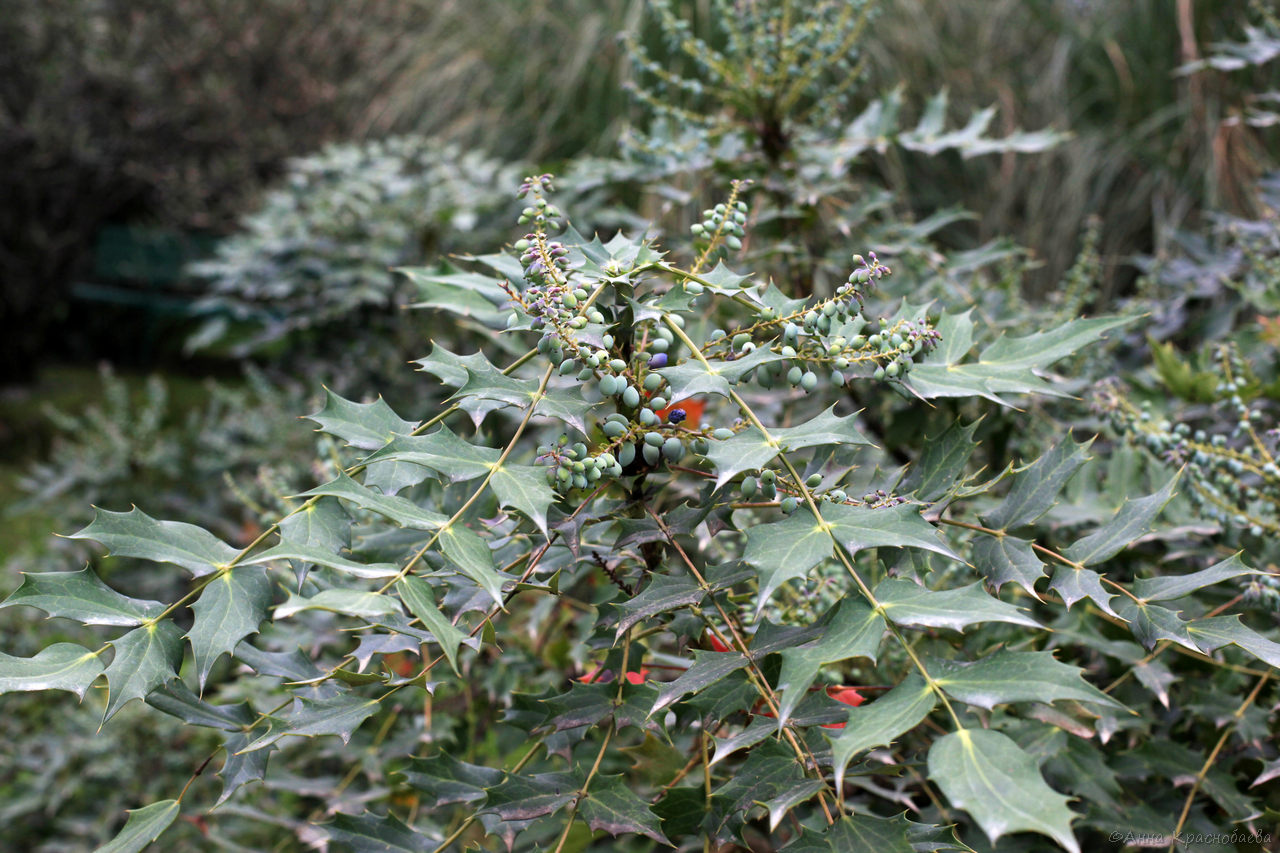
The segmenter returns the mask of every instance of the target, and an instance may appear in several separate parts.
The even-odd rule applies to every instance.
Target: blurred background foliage
[[[449,260],[510,239],[515,182],[529,170],[557,171],[579,228],[614,228],[649,218],[678,231],[733,178],[755,177],[760,227],[781,250],[757,266],[818,289],[846,263],[849,243],[881,249],[895,269],[884,296],[978,310],[992,328],[1021,333],[1075,316],[1127,309],[1151,315],[1149,324],[1062,370],[1061,387],[1085,399],[1094,383],[1120,372],[1133,412],[1116,404],[1115,384],[1070,410],[1073,422],[1147,450],[1153,466],[1186,464],[1211,489],[1229,455],[1177,451],[1177,424],[1241,445],[1240,406],[1275,417],[1280,294],[1276,117],[1280,28],[1267,4],[1253,0],[890,0],[868,5],[852,59],[804,101],[815,108],[780,136],[739,101],[687,83],[702,78],[662,22],[664,10],[710,44],[726,49],[712,0],[648,3],[641,0],[9,0],[0,19],[0,506],[1,593],[18,586],[17,571],[77,568],[90,555],[47,532],[72,532],[89,517],[91,504],[201,522],[237,545],[249,542],[285,496],[309,486],[339,455],[296,418],[317,408],[322,384],[352,396],[380,391],[404,416],[418,418],[437,404],[406,364],[436,337],[455,344],[486,333],[482,315],[448,326],[397,307],[414,300],[414,285],[390,268]],[[0,752],[0,813],[28,850],[82,850],[109,836],[111,828],[71,817],[131,807],[180,786],[209,746],[165,740],[164,760],[146,780],[104,768],[103,744],[70,701],[53,708],[8,696],[1,727],[12,744],[36,713],[44,718],[48,753]],[[1187,523],[1208,524],[1234,546],[1270,535],[1277,508],[1246,493]],[[909,419],[893,404],[866,416],[904,452],[966,411],[941,403],[935,418]],[[993,471],[1028,445],[1007,420],[982,423]],[[681,134],[654,105],[653,92],[701,117],[695,134]],[[0,622],[14,637],[52,630],[9,608]],[[934,144],[994,105],[980,132],[950,144]],[[1058,428],[1045,403],[1030,403],[1040,434]],[[271,795],[316,804],[285,784]],[[1243,381],[1222,375],[1243,365]]]

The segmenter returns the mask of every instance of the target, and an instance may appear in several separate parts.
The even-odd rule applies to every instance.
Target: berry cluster
[[[856,364],[871,364],[876,380],[901,378],[908,372],[915,358],[934,349],[941,336],[925,320],[902,319],[892,324],[881,318],[878,332],[866,334],[867,318],[863,315],[865,287],[892,272],[871,252],[868,257],[853,255],[855,268],[833,296],[795,314],[779,318],[772,309],[764,308],[754,326],[731,333],[715,329],[705,350],[726,358],[741,357],[765,343],[757,343],[757,337],[772,336],[768,346],[787,360],[757,367],[753,378],[766,390],[782,383],[812,392],[824,376],[837,388],[847,383],[844,372]]]
[[[1277,462],[1277,430],[1258,432],[1257,427],[1264,415],[1246,400],[1246,367],[1233,347],[1223,347],[1218,354],[1222,376],[1216,390],[1221,406],[1227,409],[1234,424],[1229,434],[1213,433],[1210,428],[1197,428],[1186,422],[1174,422],[1153,412],[1150,402],[1136,407],[1126,399],[1118,382],[1106,381],[1095,390],[1094,407],[1107,415],[1114,430],[1163,460],[1184,469],[1192,487],[1186,493],[1193,504],[1205,516],[1234,531],[1257,536],[1280,533],[1280,466]]]

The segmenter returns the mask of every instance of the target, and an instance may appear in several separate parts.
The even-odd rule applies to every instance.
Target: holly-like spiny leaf
[[[214,572],[233,560],[239,552],[202,528],[182,522],[156,520],[136,508],[128,512],[114,512],[97,508],[94,521],[84,529],[66,538],[92,540],[104,545],[112,555],[138,558],[177,565],[187,569],[196,577]]]
[[[336,479],[302,494],[304,497],[321,495],[337,497],[350,502],[363,509],[374,512],[404,527],[423,530],[435,530],[448,520],[446,516],[423,508],[405,498],[379,493],[354,480],[340,471]]]
[[[1067,558],[1081,565],[1092,565],[1106,560],[1118,553],[1150,530],[1151,523],[1173,496],[1179,475],[1175,475],[1167,484],[1154,494],[1140,498],[1126,500],[1114,517],[1093,533],[1069,547],[1064,553]]]
[[[939,686],[952,697],[966,703],[989,709],[1000,703],[1019,702],[1052,702],[1063,698],[1120,708],[1124,706],[1085,681],[1079,668],[1060,662],[1049,651],[1033,652],[1014,651],[1003,649],[972,663],[943,660],[928,660],[928,668]]]
[[[45,648],[31,658],[22,658],[0,653],[0,693],[54,690],[64,690],[74,693],[82,699],[87,689],[105,669],[97,654],[73,643],[56,643]]]
[[[370,403],[356,403],[345,399],[326,388],[326,403],[321,410],[306,417],[319,425],[320,430],[345,440],[353,447],[366,450],[373,450],[383,447],[398,435],[406,435],[416,428],[418,424],[401,419],[381,397]]]
[[[777,685],[780,695],[779,703],[778,726],[782,726],[807,692],[822,666],[857,657],[866,658],[874,662],[886,629],[884,618],[864,603],[850,598],[846,598],[837,604],[823,628],[822,639],[807,646],[787,649],[782,652],[782,666]]]
[[[1240,576],[1260,574],[1261,573],[1244,565],[1238,553],[1204,570],[1184,575],[1167,576],[1154,578],[1141,578],[1134,581],[1132,592],[1139,598],[1145,601],[1175,600],[1207,586]]]
[[[156,688],[175,678],[183,659],[181,629],[169,619],[163,619],[134,629],[111,643],[115,650],[115,656],[105,672],[109,688],[109,699],[104,716],[104,722],[112,717],[124,704],[133,699],[144,699]]]
[[[379,701],[375,699],[366,699],[346,694],[341,694],[331,698],[317,700],[297,699],[289,712],[279,717],[268,717],[268,729],[240,751],[247,752],[264,749],[286,736],[308,736],[336,735],[345,743],[349,742],[354,730],[379,709]]]
[[[337,842],[357,853],[418,853],[432,848],[435,844],[430,838],[404,823],[393,814],[381,816],[371,812],[366,812],[359,816],[337,813],[330,822],[322,825],[330,841]]]
[[[161,602],[130,598],[111,589],[87,567],[78,571],[34,573],[24,573],[22,585],[7,598],[0,607],[7,607],[20,604],[39,608],[50,616],[76,620],[86,625],[136,626],[164,611],[165,607]]]
[[[198,683],[202,688],[214,664],[222,654],[232,652],[244,637],[257,632],[272,598],[272,588],[265,569],[254,566],[242,566],[221,572],[207,584],[192,607],[195,617],[187,636],[191,644]]]
[[[989,527],[1005,530],[1016,528],[1034,522],[1052,507],[1063,487],[1088,459],[1087,451],[1093,440],[1078,444],[1068,435],[1028,467],[1016,473],[1010,493],[997,508],[983,517]]]
[[[431,586],[427,581],[412,575],[408,575],[397,581],[397,590],[402,600],[411,613],[429,630],[454,670],[458,675],[457,655],[460,645],[466,638],[466,634],[458,628],[437,608]]]
[[[990,596],[981,587],[981,582],[950,590],[932,590],[907,579],[890,577],[883,580],[874,590],[874,595],[886,617],[893,623],[903,625],[947,628],[961,630],[968,625],[992,621],[1005,622],[1033,627],[1041,626],[1014,606]]]
[[[977,821],[993,844],[1002,836],[1010,832],[1033,831],[1050,837],[1071,853],[1079,853],[1079,846],[1069,825],[1076,816],[1067,807],[1068,798],[1055,791],[1045,783],[1033,759],[1005,734],[987,729],[961,729],[934,741],[928,756],[929,777],[955,806],[965,810]]]
[[[181,810],[178,800],[170,799],[157,802],[142,808],[128,811],[129,818],[124,826],[114,839],[96,849],[93,853],[141,853],[150,843],[154,841],[173,823]]]
[[[600,774],[594,778],[586,796],[580,803],[578,814],[594,832],[602,830],[615,837],[625,834],[644,835],[662,844],[673,846],[661,830],[660,820],[645,800],[632,791],[623,775],[608,775]]]
[[[832,740],[833,760],[837,789],[842,789],[844,773],[850,761],[857,753],[873,747],[889,745],[898,737],[921,723],[937,704],[937,696],[918,674],[913,673],[879,699],[849,710],[845,728]]]

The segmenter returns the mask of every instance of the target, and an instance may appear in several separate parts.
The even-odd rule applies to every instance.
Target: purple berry
[[[677,408],[670,411],[667,417],[668,422],[672,424],[678,424],[684,421],[688,415],[683,409]]]
[[[648,367],[651,369],[658,369],[666,366],[668,362],[668,358],[666,353],[657,353],[648,360]]]

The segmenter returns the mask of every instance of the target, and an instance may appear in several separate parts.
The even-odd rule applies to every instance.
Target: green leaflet
[[[436,606],[431,586],[427,581],[408,574],[397,582],[397,589],[403,602],[412,614],[419,619],[435,638],[455,673],[459,673],[457,662],[458,648],[467,635],[455,626]]]
[[[743,377],[762,364],[783,360],[783,356],[765,348],[760,348],[741,358],[731,361],[710,359],[707,364],[692,358],[681,364],[659,369],[658,373],[666,379],[670,386],[670,400],[680,400],[699,395],[712,394],[728,398],[731,386],[737,384]]]
[[[474,445],[462,439],[446,427],[442,426],[429,434],[411,436],[399,436],[365,460],[370,465],[391,462],[405,462],[424,467],[445,477],[451,482],[462,482],[487,475],[501,454],[497,449]]]
[[[118,835],[111,841],[97,848],[93,853],[139,853],[155,840],[173,823],[180,811],[180,806],[177,800],[170,799],[157,802],[136,810],[130,810],[127,822]]]
[[[744,560],[757,568],[760,581],[759,607],[763,608],[769,597],[786,581],[807,575],[808,571],[831,555],[834,538],[852,555],[863,549],[877,547],[915,547],[952,557],[956,556],[944,545],[934,528],[921,518],[918,508],[907,504],[876,509],[838,504],[821,504],[826,529],[805,507],[780,521],[754,527],[748,531]]]
[[[273,612],[273,619],[283,619],[305,610],[323,610],[373,620],[391,614],[398,615],[402,613],[399,603],[394,597],[356,589],[334,589],[322,590],[313,596],[306,598],[291,594],[286,602],[276,607]]]
[[[319,425],[320,430],[345,440],[353,447],[365,450],[374,450],[387,444],[398,435],[406,435],[416,428],[417,424],[400,418],[380,396],[372,403],[356,403],[345,399],[326,388],[326,402],[322,410],[306,417]]]
[[[97,508],[92,524],[67,538],[92,540],[104,545],[112,555],[138,558],[177,565],[187,569],[196,577],[214,572],[234,559],[239,552],[202,528],[181,522],[156,520],[136,508],[128,512],[113,512]]]
[[[180,679],[174,679],[149,693],[145,702],[161,711],[191,724],[235,733],[251,723],[255,716],[247,702],[231,705],[215,705],[201,699]]]
[[[363,563],[354,561],[329,552],[321,548],[296,542],[282,541],[277,545],[242,561],[241,565],[246,566],[260,565],[280,560],[293,560],[321,565],[356,577],[370,579],[382,579],[396,576],[399,570],[395,565],[388,563]]]
[[[435,530],[448,520],[446,516],[423,508],[405,498],[378,493],[351,478],[340,471],[336,479],[302,494],[303,497],[322,495],[336,497],[350,502],[363,509],[377,513],[403,527],[425,530]]]
[[[803,647],[786,649],[781,653],[782,666],[777,685],[780,695],[779,703],[778,726],[782,726],[807,692],[822,666],[855,657],[867,658],[874,662],[886,629],[884,618],[864,603],[850,598],[846,598],[839,603],[823,628],[823,636],[819,641]]]
[[[750,427],[727,439],[711,442],[706,457],[714,464],[717,475],[716,487],[720,488],[739,473],[758,470],[764,467],[780,453],[778,446],[770,444],[762,433],[754,427]]]
[[[937,704],[937,696],[918,674],[912,673],[880,699],[849,709],[847,724],[837,737],[831,736],[836,787],[841,789],[845,771],[852,758],[858,753],[874,747],[889,745],[898,737],[921,723]]]
[[[460,572],[473,580],[493,598],[500,606],[503,602],[501,592],[504,581],[495,564],[492,553],[484,540],[470,530],[456,523],[443,529],[440,535],[439,542],[443,554],[453,565]]]
[[[227,734],[223,748],[225,755],[223,765],[216,774],[223,779],[223,786],[215,805],[219,805],[231,797],[238,789],[251,782],[260,781],[264,778],[270,754],[274,751],[274,747],[248,752],[243,751],[250,741],[249,735],[244,732],[238,731]]]
[[[1035,393],[1060,396],[1064,395],[1037,375],[1037,371],[1099,339],[1107,331],[1132,322],[1136,319],[1116,317],[1074,320],[1050,330],[1014,339],[1002,337],[986,347],[976,361],[962,361],[971,345],[974,327],[970,310],[963,313],[944,315],[936,325],[944,343],[935,352],[910,370],[906,383],[924,398],[979,396],[1003,405],[1010,405],[1000,394]]]
[[[535,466],[504,464],[494,469],[490,484],[498,498],[500,505],[520,512],[535,523],[545,536],[549,536],[547,525],[547,513],[552,503],[557,500],[557,496],[546,480],[546,469]]]
[[[1082,565],[1091,565],[1108,559],[1118,553],[1150,530],[1151,523],[1173,496],[1178,477],[1176,473],[1173,478],[1155,494],[1137,499],[1127,499],[1113,518],[1093,533],[1069,547],[1064,553],[1067,558]]]
[[[915,853],[908,833],[913,826],[902,813],[892,818],[883,818],[867,814],[842,817],[838,822],[821,832],[805,827],[798,841],[784,848],[790,853],[848,853],[852,851],[873,851],[877,853]]]
[[[168,618],[139,627],[111,642],[116,654],[104,672],[109,686],[109,699],[103,721],[109,720],[124,704],[133,699],[144,699],[156,688],[175,678],[183,658],[181,629]]]
[[[1202,650],[1191,637],[1187,629],[1188,624],[1173,611],[1157,605],[1135,602],[1125,596],[1115,596],[1114,601],[1114,610],[1119,617],[1130,623],[1130,629],[1134,635],[1149,651],[1161,640],[1172,642],[1197,652]]]
[[[1010,493],[996,509],[984,516],[985,523],[992,528],[1008,530],[1034,522],[1052,507],[1063,487],[1088,459],[1087,451],[1093,440],[1078,444],[1067,434],[1060,442],[1025,469],[1016,473]]]
[[[938,437],[928,439],[918,461],[913,463],[902,486],[903,491],[912,490],[918,499],[926,502],[939,500],[963,481],[966,466],[978,444],[972,440],[978,425],[977,421],[965,426],[957,421]]]
[[[706,593],[691,578],[674,576],[665,573],[654,575],[644,590],[617,605],[625,613],[618,621],[616,637],[620,638],[628,629],[640,621],[654,615],[675,610],[698,603],[705,597]]]
[[[886,578],[874,589],[874,595],[889,621],[902,625],[948,628],[959,631],[968,625],[991,621],[1005,622],[1040,628],[1038,623],[1023,614],[1018,608],[990,596],[981,589],[981,582],[950,590],[931,590],[905,578]]]
[[[78,571],[35,573],[24,574],[22,585],[1,604],[0,608],[21,604],[44,610],[49,616],[72,619],[87,625],[136,626],[160,614],[166,608],[161,602],[130,598],[115,591],[102,582],[88,567]]]
[[[1212,651],[1228,644],[1233,644],[1274,667],[1280,668],[1280,644],[1247,627],[1241,623],[1239,616],[1234,614],[1196,620],[1186,625],[1187,633],[1199,647],[1207,651]]]
[[[587,797],[581,801],[578,814],[587,824],[592,831],[604,831],[615,837],[632,833],[646,836],[662,844],[673,846],[661,830],[659,818],[650,808],[648,803],[632,791],[623,775],[601,775],[594,777]]]
[[[1036,555],[1029,541],[1007,535],[1003,536],[981,536],[974,542],[973,551],[974,563],[997,591],[1007,582],[1014,582],[1033,596],[1039,598],[1034,589],[1035,583],[1045,575],[1045,566]]]
[[[485,798],[485,789],[496,785],[502,780],[503,774],[501,770],[480,765],[464,763],[445,750],[427,758],[414,757],[409,759],[409,765],[395,772],[410,786],[431,798],[440,805],[481,801]]]
[[[405,276],[417,289],[420,301],[410,304],[410,308],[429,308],[445,310],[463,317],[472,318],[492,328],[500,328],[505,317],[505,312],[499,309],[502,293],[491,276],[454,270],[446,266],[444,272],[436,272],[426,268],[399,268],[395,271]]]
[[[936,740],[929,751],[928,764],[929,777],[955,806],[965,810],[977,821],[993,844],[1002,836],[1010,832],[1033,831],[1050,837],[1071,853],[1080,853],[1070,823],[1077,816],[1067,808],[1068,799],[1045,784],[1033,759],[1011,739],[1000,732],[984,729],[962,729]]]
[[[103,665],[97,655],[81,646],[70,643],[57,643],[43,649],[32,658],[22,658],[0,653],[0,693],[52,690],[64,690],[75,693],[82,700],[87,689],[103,671]]]
[[[346,744],[355,730],[380,708],[377,699],[364,699],[347,694],[341,694],[329,699],[314,700],[303,698],[297,700],[293,709],[279,717],[268,717],[268,730],[243,748],[240,752],[250,752],[263,749],[288,736],[311,736],[336,735]]]
[[[1157,601],[1178,599],[1207,586],[1240,576],[1260,574],[1257,570],[1245,566],[1238,553],[1204,570],[1185,575],[1140,579],[1135,580],[1133,587],[1134,595],[1145,601]]]
[[[1057,661],[1051,652],[1021,652],[1004,649],[972,663],[943,660],[927,660],[927,667],[937,683],[952,698],[990,710],[997,704],[1013,702],[1051,702],[1062,699],[1071,699],[1119,708],[1123,706],[1085,681],[1079,668]]]
[[[272,598],[272,588],[265,569],[254,566],[242,566],[229,570],[223,571],[205,587],[192,607],[195,617],[187,636],[191,644],[198,685],[202,688],[214,664],[222,654],[232,652],[244,637],[257,632]]]
[[[817,779],[808,778],[792,753],[775,741],[767,741],[753,750],[741,768],[724,784],[713,792],[708,827],[716,839],[726,841],[734,840],[749,811],[763,805],[769,813],[771,830],[775,828],[790,808],[814,796],[825,785]]]
[[[872,442],[854,427],[855,415],[839,417],[834,414],[835,405],[796,427],[772,429],[772,436],[785,451],[792,451],[812,447],[832,445],[848,445],[875,446]]]
[[[380,816],[369,811],[358,816],[336,813],[331,822],[321,825],[330,841],[337,842],[359,853],[418,853],[432,848],[435,844],[432,839],[407,825],[394,815]]]

